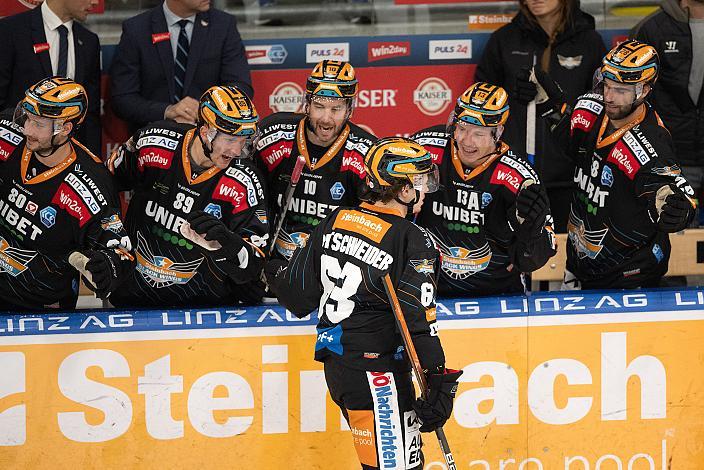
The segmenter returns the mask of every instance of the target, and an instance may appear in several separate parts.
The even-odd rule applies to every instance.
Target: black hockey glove
[[[462,370],[445,369],[444,373],[427,374],[428,396],[427,400],[419,398],[413,403],[413,408],[422,424],[420,428],[420,432],[430,432],[444,425],[451,415],[453,406],[453,402],[457,389],[458,384],[457,380],[462,375]]]
[[[530,69],[524,68],[519,71],[516,77],[516,87],[514,90],[513,98],[521,104],[526,105],[536,97],[537,93],[537,87],[535,83],[530,80]]]
[[[102,251],[89,250],[82,252],[88,259],[85,265],[85,269],[91,276],[83,276],[89,281],[86,285],[94,291],[99,298],[107,298],[117,285],[119,279],[118,260],[109,254]]]
[[[669,233],[677,232],[686,228],[689,224],[694,214],[694,209],[692,204],[688,198],[678,190],[674,190],[668,185],[660,188],[657,192],[650,209],[651,217],[657,224],[658,230]]]
[[[251,261],[249,257],[250,250],[242,237],[228,229],[223,222],[210,214],[203,211],[196,211],[189,214],[188,221],[192,230],[203,237],[206,241],[211,242],[215,241],[220,244],[220,248],[212,251],[208,250],[204,250],[216,263],[223,263],[223,270],[229,273],[234,281],[247,282],[249,279],[240,280],[232,274],[239,269],[246,269]]]
[[[542,189],[540,184],[524,184],[521,188],[516,199],[516,215],[521,226],[530,229],[531,233],[540,233],[545,224],[546,218],[549,212],[549,201],[546,193]]]
[[[277,282],[276,278],[278,274],[285,270],[288,265],[288,261],[277,259],[271,259],[266,263],[264,268],[264,272],[269,289],[272,294],[278,297],[276,290]]]
[[[540,116],[546,116],[555,111],[559,111],[559,109],[565,101],[564,93],[558,84],[546,73],[538,67],[533,67],[530,79],[536,86],[537,93],[536,98],[536,110]]]

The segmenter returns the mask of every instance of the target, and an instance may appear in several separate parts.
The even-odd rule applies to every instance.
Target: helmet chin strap
[[[54,143],[54,142],[56,135],[53,135],[51,139],[51,150],[52,151],[47,154],[43,154],[38,151],[33,152],[38,156],[43,158],[47,158],[51,156],[62,147],[67,144],[70,140],[70,136],[63,142],[59,144]]]
[[[419,202],[420,198],[420,191],[414,188],[415,195],[413,200],[409,202],[405,202],[401,200],[397,194],[394,198],[395,201],[407,207],[407,213],[404,215],[407,220],[413,221],[414,217],[413,211],[415,204]]]
[[[200,131],[201,127],[200,126],[197,130],[198,137],[200,141],[204,154],[208,160],[212,161],[211,156],[213,148],[212,147],[212,143],[215,138],[217,134],[216,130],[214,135],[211,137],[209,133],[207,140],[211,146],[209,149],[208,147],[203,139]]]

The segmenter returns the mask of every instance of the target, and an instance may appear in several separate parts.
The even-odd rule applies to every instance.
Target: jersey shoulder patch
[[[15,150],[18,147],[23,143],[24,139],[20,128],[10,121],[6,119],[2,119],[0,122],[0,161],[6,161]]]
[[[145,167],[149,167],[166,170],[170,168],[177,148],[179,144],[185,135],[182,129],[176,129],[166,125],[162,126],[155,125],[143,129],[139,133],[135,146],[137,154],[137,166],[140,171],[144,171]]]
[[[424,147],[432,156],[433,162],[439,165],[442,163],[445,152],[450,142],[450,137],[445,130],[443,126],[434,126],[417,132],[411,136],[411,139]]]
[[[238,213],[260,204],[264,198],[264,191],[260,179],[254,170],[246,165],[230,166],[220,178],[214,188],[212,195],[213,199],[225,201],[232,206],[232,214]]]

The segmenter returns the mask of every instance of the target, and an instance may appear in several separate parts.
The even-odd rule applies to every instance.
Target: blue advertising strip
[[[312,314],[300,320],[278,304],[265,306],[199,309],[141,310],[103,310],[33,314],[0,313],[0,337],[61,334],[114,332],[249,328],[285,326],[314,326],[317,322],[317,316]],[[437,318],[442,321],[560,315],[605,314],[623,314],[704,310],[704,287],[675,290],[598,291],[547,292],[524,296],[510,296],[469,299],[440,299],[437,304]]]
[[[438,35],[384,36],[343,37],[244,40],[244,44],[250,51],[250,66],[252,70],[303,69],[312,68],[315,63],[324,59],[339,59],[346,58],[356,67],[476,64],[479,60],[491,33],[474,33]],[[102,62],[104,71],[108,71],[116,50],[116,45],[102,46]],[[627,30],[599,30],[608,50],[614,37],[627,34]]]

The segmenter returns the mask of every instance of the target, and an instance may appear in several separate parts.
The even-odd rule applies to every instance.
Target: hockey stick
[[[536,100],[534,99],[527,104],[526,127],[526,138],[525,143],[527,158],[530,164],[533,165],[535,160],[536,129]],[[537,60],[535,54],[533,56],[533,67],[535,67]]]
[[[283,201],[282,210],[276,223],[276,227],[272,238],[272,242],[268,254],[270,257],[275,248],[277,240],[283,224],[291,200],[297,184],[300,178],[303,169],[306,163],[306,159],[303,155],[299,155],[297,159],[291,175],[290,180],[283,196]]]
[[[426,379],[424,374],[407,325],[397,296],[389,274],[384,274],[383,281],[385,290],[395,316],[396,322],[402,337],[404,345],[411,363],[412,370],[419,384],[422,399],[427,399],[428,395],[428,389]],[[437,427],[435,431],[441,450],[444,455],[448,470],[456,470],[456,465],[445,434],[442,427]]]

